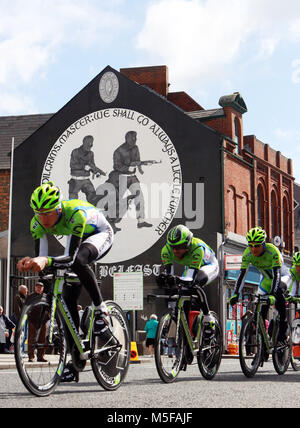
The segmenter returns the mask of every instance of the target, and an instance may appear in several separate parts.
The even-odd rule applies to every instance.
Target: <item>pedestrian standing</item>
[[[14,328],[15,324],[3,313],[3,308],[4,307],[0,306],[0,353],[8,353],[9,351],[9,344],[10,346],[9,339],[9,330]]]
[[[148,347],[150,352],[151,357],[155,356],[154,355],[154,348],[156,335],[158,326],[158,322],[156,314],[152,314],[147,322],[145,326],[146,336],[146,347]]]
[[[33,362],[35,357],[34,352],[34,342],[38,341],[39,344],[46,344],[46,324],[48,319],[41,320],[41,308],[37,307],[32,310],[28,316],[28,354],[29,362]],[[43,294],[44,286],[40,281],[35,284],[35,292],[31,294],[27,297],[32,298]],[[42,362],[48,362],[44,357],[45,353],[45,347],[37,348],[37,361]],[[39,337],[36,336],[39,331]]]

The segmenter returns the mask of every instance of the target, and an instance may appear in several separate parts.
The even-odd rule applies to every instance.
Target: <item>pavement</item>
[[[13,352],[8,354],[0,354],[0,370],[11,369],[15,369],[16,365],[14,356]],[[155,359],[149,355],[140,355],[142,356],[138,356],[138,361],[131,361],[131,364],[150,363]],[[42,365],[46,365],[46,363],[40,363],[36,361],[32,363],[29,364],[33,368],[38,367]],[[238,358],[238,355],[227,354],[223,354],[222,358]],[[49,362],[51,365],[51,361],[54,357],[56,360],[56,356],[49,355],[45,355],[45,357]],[[89,365],[91,361],[87,361],[87,365]],[[27,358],[25,358],[25,363],[27,360]]]

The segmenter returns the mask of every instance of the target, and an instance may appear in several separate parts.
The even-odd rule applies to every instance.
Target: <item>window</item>
[[[289,251],[289,218],[288,201],[287,197],[284,196],[283,201],[283,214],[282,212],[283,218],[283,239],[285,243],[285,250]]]
[[[236,233],[236,198],[235,189],[233,186],[229,186],[228,191],[227,189],[228,211],[228,215],[227,222],[228,230],[232,231],[232,232]]]
[[[241,216],[240,222],[241,224],[241,228],[240,233],[245,236],[250,228],[249,216],[248,203],[248,194],[245,192],[243,192],[242,195],[241,204],[241,208],[240,212]]]
[[[272,237],[279,235],[279,231],[280,229],[279,225],[278,206],[277,197],[275,191],[276,190],[272,190],[271,195],[271,229]]]
[[[259,184],[257,190],[257,226],[262,226],[260,227],[265,228],[265,224],[264,207],[264,193],[262,185]]]
[[[236,150],[237,148],[237,153],[240,153],[240,142],[241,144],[240,137],[240,126],[239,121],[237,117],[235,117],[234,122],[234,140],[237,144]]]

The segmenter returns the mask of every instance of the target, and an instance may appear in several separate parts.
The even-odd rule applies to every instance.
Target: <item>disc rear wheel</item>
[[[286,340],[282,342],[278,341],[278,338],[279,330],[278,328],[277,336],[275,340],[275,345],[272,354],[273,364],[276,371],[279,375],[281,375],[285,373],[290,363],[292,356],[292,343],[291,332],[290,327],[288,327],[287,338]]]
[[[92,352],[91,365],[95,376],[99,384],[105,389],[111,391],[116,390],[124,380],[128,370],[130,362],[130,338],[128,324],[125,314],[119,305],[112,301],[108,301],[106,302],[109,314],[109,327],[118,344],[110,349],[105,351],[101,351],[101,347],[97,336],[93,336],[92,343]]]
[[[215,319],[215,327],[214,331],[207,335],[205,331],[205,326],[203,326],[204,331],[202,335],[202,343],[197,357],[199,369],[202,375],[205,379],[210,380],[214,378],[218,371],[221,362],[223,349],[222,331],[217,315],[211,311]]]

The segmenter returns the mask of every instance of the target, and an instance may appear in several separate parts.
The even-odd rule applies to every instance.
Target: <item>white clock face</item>
[[[99,91],[101,99],[106,103],[110,103],[114,101],[118,95],[119,89],[119,84],[117,76],[112,72],[108,72],[104,73],[100,80],[99,85]]]

